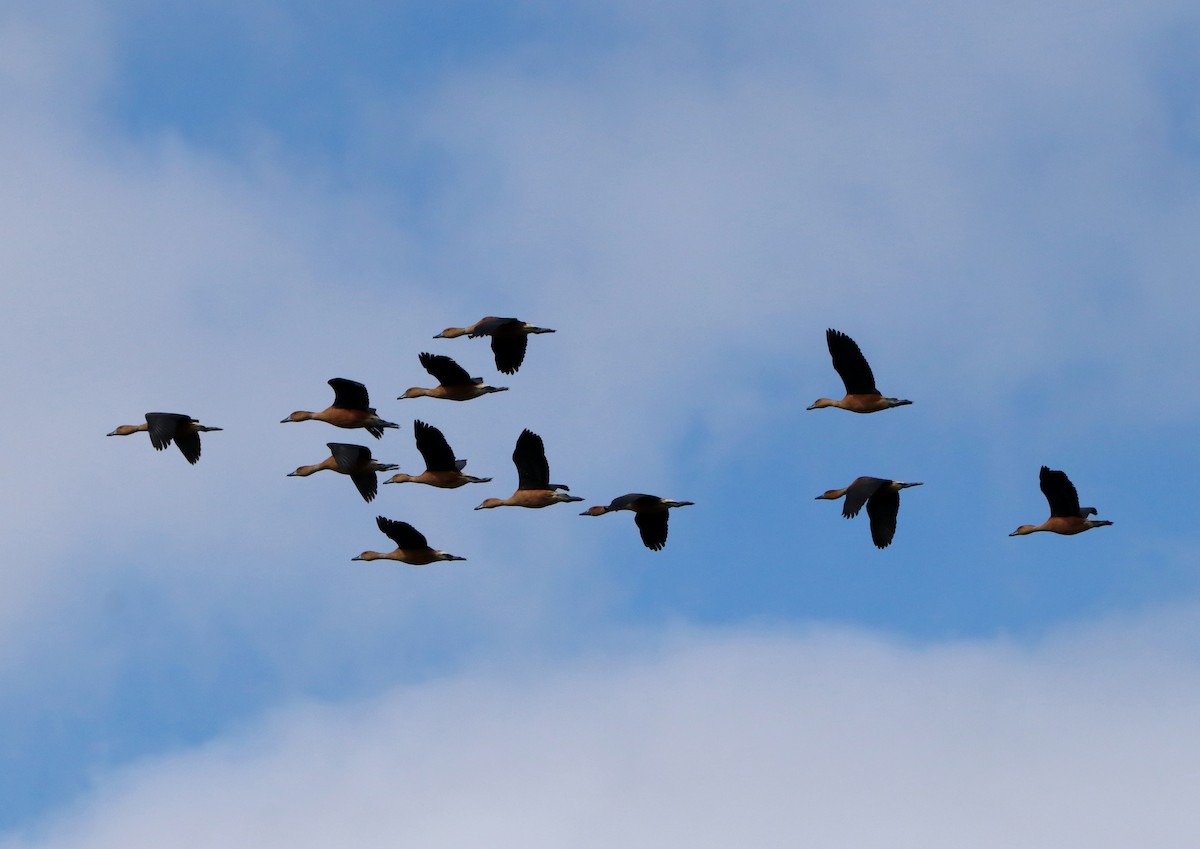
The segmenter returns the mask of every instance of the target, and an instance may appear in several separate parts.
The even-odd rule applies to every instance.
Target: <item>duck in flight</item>
[[[456,459],[453,451],[440,430],[419,420],[414,420],[414,432],[416,445],[426,464],[426,470],[417,475],[399,473],[386,480],[384,484],[411,482],[429,485],[440,488],[457,488],[469,483],[480,483],[491,482],[491,478],[472,477],[461,472],[467,463],[466,459]]]
[[[512,496],[504,499],[492,498],[485,499],[475,510],[488,509],[503,506],[516,506],[530,508],[542,508],[559,502],[579,502],[585,499],[567,494],[568,486],[549,483],[550,474],[542,437],[525,428],[518,439],[512,457],[518,472],[519,481],[517,489]]]
[[[396,544],[396,549],[386,553],[371,551],[365,551],[351,560],[356,561],[393,560],[416,566],[421,566],[441,561],[465,561],[466,558],[450,554],[444,551],[431,549],[424,535],[407,522],[388,519],[379,515],[376,521],[380,530]]]
[[[1039,474],[1040,487],[1048,502],[1050,509],[1050,517],[1040,525],[1021,525],[1008,536],[1018,536],[1044,531],[1065,535],[1073,535],[1098,527],[1112,525],[1111,521],[1089,519],[1098,512],[1094,507],[1080,507],[1077,490],[1064,472],[1050,469],[1046,466],[1041,466]]]
[[[157,450],[165,450],[173,441],[190,464],[197,464],[201,454],[200,432],[222,431],[220,427],[204,426],[190,416],[172,413],[152,412],[145,414],[145,423],[138,425],[120,425],[106,436],[124,436],[139,432],[148,432],[153,446]]]
[[[327,443],[331,456],[317,464],[300,467],[286,476],[305,477],[323,470],[330,470],[349,476],[365,501],[370,502],[376,497],[378,486],[377,472],[392,471],[399,467],[395,465],[381,463],[373,459],[369,448],[353,444],[335,443]]]
[[[923,485],[919,482],[909,483],[863,476],[856,479],[846,488],[827,491],[815,498],[819,500],[835,500],[845,496],[842,513],[845,518],[856,517],[865,503],[870,523],[872,539],[877,548],[884,549],[890,545],[894,537],[899,507],[899,493],[901,489]]]
[[[370,405],[367,389],[362,383],[342,378],[334,378],[327,382],[335,391],[335,399],[330,407],[316,412],[296,411],[280,422],[285,423],[312,420],[322,421],[341,428],[363,428],[376,438],[381,438],[385,428],[398,428],[398,425],[381,419]]]
[[[668,512],[670,508],[690,506],[695,503],[686,501],[677,501],[639,493],[630,493],[614,499],[607,505],[596,505],[581,513],[582,516],[599,516],[611,512],[626,510],[634,512],[634,521],[638,528],[644,545],[651,550],[658,551],[665,546],[668,534]]]
[[[511,375],[517,372],[524,360],[529,335],[557,332],[552,329],[538,327],[514,318],[503,318],[487,316],[467,327],[450,327],[432,338],[455,338],[465,335],[471,338],[490,336],[496,367],[501,373]]]
[[[481,377],[473,377],[450,357],[422,352],[419,356],[420,363],[430,375],[439,382],[439,386],[429,389],[417,387],[408,388],[398,399],[406,399],[426,396],[456,401],[470,400],[487,394],[504,391],[508,391],[508,387],[497,387],[486,384]]]
[[[911,404],[909,400],[884,397],[876,387],[874,375],[867,361],[856,343],[849,336],[834,329],[826,329],[827,344],[834,367],[844,383],[846,394],[841,400],[819,398],[806,409],[810,410],[827,407],[834,407],[865,414]]]

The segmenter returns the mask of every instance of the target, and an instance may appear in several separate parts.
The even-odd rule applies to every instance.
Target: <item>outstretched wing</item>
[[[872,539],[877,548],[883,549],[890,545],[895,534],[899,503],[899,492],[890,488],[884,488],[877,491],[867,502],[866,508],[870,523]]]
[[[428,545],[425,537],[410,524],[406,522],[388,519],[382,516],[377,516],[377,524],[379,529],[393,541],[399,548],[408,550],[421,549],[427,549]]]
[[[358,410],[370,410],[368,391],[364,384],[343,378],[334,378],[327,382],[334,389],[335,397],[332,406],[339,409]]]
[[[481,336],[492,335],[509,327],[522,324],[520,320],[516,318],[489,317],[482,319],[474,324],[468,338],[476,338]]]
[[[656,503],[660,502],[660,498],[640,493],[629,493],[613,499],[606,508],[610,511],[614,511],[624,509],[629,509],[634,510],[639,507],[647,508],[652,506]]]
[[[374,500],[378,491],[378,480],[374,471],[367,471],[350,475],[352,481],[362,497],[368,503]]]
[[[175,441],[177,447],[190,464],[198,463],[201,453],[201,443],[199,433],[187,427],[182,427],[176,432]]]
[[[634,518],[644,544],[648,548],[654,551],[660,551],[666,544],[668,533],[668,511],[664,509],[660,511],[636,512]]]
[[[338,471],[344,474],[353,474],[363,466],[371,461],[371,454],[370,449],[360,445],[340,443],[326,443],[336,463]]]
[[[148,427],[148,431],[153,447],[158,450],[162,450],[169,446],[177,437],[181,426],[191,422],[193,420],[188,416],[180,414],[154,412],[144,414]]]
[[[832,359],[833,366],[843,381],[847,395],[868,394],[879,394],[875,384],[875,379],[870,367],[858,346],[850,337],[834,329],[827,329],[827,343]]]
[[[504,374],[511,375],[516,373],[523,362],[526,352],[529,337],[524,333],[512,335],[493,335],[491,345],[497,370]]]
[[[421,353],[418,358],[426,371],[443,386],[468,385],[474,383],[469,373],[448,356]]]
[[[548,489],[550,476],[542,438],[526,428],[518,438],[512,457],[517,469],[519,480],[518,489]]]
[[[440,430],[419,420],[414,420],[414,431],[417,449],[423,457],[428,471],[454,471],[458,468],[456,462],[453,451]]]
[[[1042,465],[1039,476],[1040,487],[1049,504],[1051,517],[1079,517],[1081,514],[1079,501],[1076,489],[1064,472],[1050,469]]]
[[[844,517],[849,518],[857,516],[864,504],[888,481],[872,477],[859,477],[847,488],[842,513]]]

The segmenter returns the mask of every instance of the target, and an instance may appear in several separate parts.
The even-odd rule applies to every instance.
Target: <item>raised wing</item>
[[[426,371],[443,386],[468,385],[475,382],[466,370],[461,367],[451,357],[426,353],[421,353],[418,358]]]
[[[847,395],[872,394],[879,394],[875,384],[875,379],[870,367],[858,346],[850,337],[834,329],[827,329],[827,345],[832,358],[833,366],[843,381]]]
[[[339,409],[358,410],[370,410],[369,399],[367,389],[362,383],[342,378],[334,378],[327,382],[334,389],[335,397],[332,406]]]
[[[393,541],[398,548],[408,550],[427,549],[428,545],[425,537],[411,525],[406,522],[388,519],[382,516],[377,516],[377,524],[379,529]]]
[[[1049,504],[1051,517],[1079,517],[1081,514],[1079,501],[1076,489],[1064,472],[1050,469],[1042,465],[1039,476],[1040,487]]]
[[[518,472],[519,481],[518,489],[548,489],[550,476],[542,438],[526,428],[518,438],[512,458]]]
[[[425,460],[426,469],[433,472],[446,471],[454,471],[458,468],[453,451],[439,429],[418,420],[414,420],[414,431],[417,449]]]

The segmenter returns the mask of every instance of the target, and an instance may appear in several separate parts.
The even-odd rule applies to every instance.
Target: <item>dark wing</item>
[[[378,480],[374,471],[360,471],[364,465],[370,463],[372,458],[370,450],[363,446],[340,443],[327,443],[339,472],[349,475],[365,501],[370,502],[375,498],[378,490]]]
[[[827,343],[832,359],[833,366],[842,379],[845,386],[846,394],[880,394],[876,388],[874,377],[870,367],[858,346],[850,337],[834,329],[827,329]]]
[[[648,548],[654,551],[660,551],[665,545],[668,534],[668,511],[664,509],[660,511],[642,512],[636,513],[634,518],[644,544]]]
[[[516,373],[523,362],[526,352],[529,337],[523,333],[518,335],[509,336],[493,335],[491,345],[497,370],[504,374],[511,375]]]
[[[612,500],[608,506],[608,510],[630,509],[640,507],[651,507],[656,503],[660,503],[662,500],[656,497],[639,493],[630,493],[618,497]]]
[[[378,490],[378,479],[374,471],[369,471],[350,475],[352,481],[365,501],[369,503],[376,497]]]
[[[474,383],[470,375],[450,357],[421,352],[419,359],[426,371],[443,386],[466,385]]]
[[[883,549],[890,545],[894,537],[899,506],[899,492],[890,488],[882,488],[868,500],[866,507],[870,522],[872,539],[877,548]]]
[[[857,516],[863,505],[879,490],[881,486],[890,482],[885,480],[871,477],[858,477],[847,489],[842,513],[844,517],[849,518]],[[867,510],[870,514],[869,504]]]
[[[148,427],[148,431],[153,447],[158,450],[162,450],[169,446],[173,439],[177,438],[179,428],[192,421],[189,416],[178,414],[154,412],[144,414]]]
[[[519,481],[518,489],[548,489],[550,476],[542,438],[526,428],[518,438],[512,458],[518,472]]]
[[[522,324],[521,320],[514,318],[486,317],[475,324],[468,338],[475,338],[487,335],[492,335],[501,330],[509,326]]]
[[[1047,499],[1052,517],[1077,517],[1081,516],[1079,500],[1076,489],[1064,472],[1050,469],[1042,465],[1039,476],[1041,490]]]
[[[180,451],[190,464],[195,464],[199,460],[201,452],[201,443],[199,433],[189,428],[181,428],[176,434],[175,439],[175,443]]]
[[[411,525],[405,522],[388,519],[382,516],[377,516],[377,524],[379,529],[393,541],[399,548],[408,550],[419,549],[427,549],[428,545],[425,537]]]
[[[427,471],[455,471],[457,467],[453,451],[439,429],[418,420],[414,420],[414,431],[417,449],[425,460]]]
[[[371,454],[370,449],[355,444],[333,443],[327,444],[337,465],[337,470],[344,474],[353,474],[364,465],[371,461]]]
[[[370,410],[368,391],[365,386],[358,382],[342,378],[334,378],[327,382],[334,389],[335,397],[332,406],[339,409],[358,410]]]

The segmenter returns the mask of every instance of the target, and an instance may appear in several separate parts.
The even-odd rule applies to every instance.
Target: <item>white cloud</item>
[[[595,542],[635,534],[626,519],[586,525],[567,509],[474,515],[469,507],[516,484],[509,453],[521,427],[544,433],[554,475],[593,502],[638,488],[701,502],[673,523],[673,541],[704,531],[712,560],[687,565],[693,575],[751,563],[791,571],[797,521],[782,512],[893,457],[922,480],[932,467],[1006,508],[1001,534],[1040,511],[1035,464],[1015,469],[1018,450],[1091,451],[1090,433],[1109,425],[1124,445],[1161,424],[1193,421],[1196,399],[1170,391],[1171,403],[1138,407],[1139,392],[1162,398],[1197,359],[1194,316],[1192,163],[1156,136],[1164,107],[1146,82],[1145,52],[1178,14],[1170,2],[1094,18],[1087,5],[1010,19],[930,5],[812,22],[802,8],[762,2],[744,19],[718,6],[714,21],[732,23],[724,55],[703,49],[707,23],[638,8],[630,35],[563,75],[528,73],[515,55],[447,73],[426,91],[366,106],[351,176],[297,171],[284,140],[259,127],[264,145],[233,162],[200,150],[169,127],[128,140],[97,105],[118,48],[101,19],[27,15],[0,40],[0,95],[9,112],[0,134],[4,278],[0,373],[9,399],[2,431],[7,486],[0,494],[0,667],[9,701],[35,713],[94,697],[98,716],[151,644],[162,669],[185,667],[195,691],[245,655],[269,669],[268,699],[325,690],[331,677],[367,692],[408,678],[430,644],[458,659],[495,640],[507,647],[598,638],[593,630],[648,561],[636,547],[618,560]],[[406,426],[374,447],[379,458],[414,466],[410,417],[432,420],[490,484],[450,494],[390,486],[368,507],[342,478],[284,479],[347,434],[316,424],[278,425],[291,409],[323,407],[333,375],[364,380],[381,412]],[[492,375],[485,344],[428,337],[487,313],[513,313],[561,331],[535,340],[511,392],[462,406],[392,399],[423,380],[418,351],[450,353],[476,374]],[[838,388],[820,334],[831,324],[860,338],[885,389],[918,400],[907,420],[798,419],[804,404]],[[380,543],[375,513],[412,520],[436,545],[471,558],[456,570],[368,569],[348,558]],[[227,430],[207,437],[201,465],[102,434],[155,408],[190,413]],[[930,486],[904,514],[901,534],[929,540],[925,555],[956,563],[979,543],[967,516],[952,548],[933,517],[972,510],[961,489]],[[741,481],[745,454],[785,445],[763,514],[724,524],[727,485]],[[374,184],[398,156],[433,149],[444,167],[410,208],[405,187]],[[503,681],[470,679],[477,696],[524,706]],[[816,481],[795,471],[850,457],[864,465]],[[947,458],[939,436],[969,432],[980,453]],[[1062,403],[1014,411],[1013,397],[1033,385]],[[638,764],[651,777],[699,751],[667,751]],[[586,771],[572,777],[635,811],[638,803]],[[649,733],[620,712],[587,721],[624,725],[654,755]],[[1077,479],[1117,495],[1129,487],[1080,471]],[[903,438],[861,439],[899,422],[916,423]],[[605,745],[583,739],[583,751],[612,770]],[[1079,365],[1105,379],[1059,386]],[[436,688],[397,694],[388,704],[438,697]],[[811,560],[836,567],[845,552],[811,552]],[[552,755],[518,723],[539,763]],[[722,703],[717,699],[701,726],[712,736]],[[1097,552],[1095,540],[1073,540],[1074,551]],[[1113,399],[1098,420],[1095,398]]]
[[[547,664],[520,661],[400,689],[363,704],[292,707],[212,744],[98,777],[96,793],[33,836],[4,843],[6,849],[102,849],[109,846],[395,846],[580,847],[690,845],[944,847],[1189,846],[1200,820],[1190,797],[1200,683],[1193,609],[1062,632],[1031,645],[1001,641],[911,647],[863,633],[814,629],[804,632],[684,631],[642,647]]]

